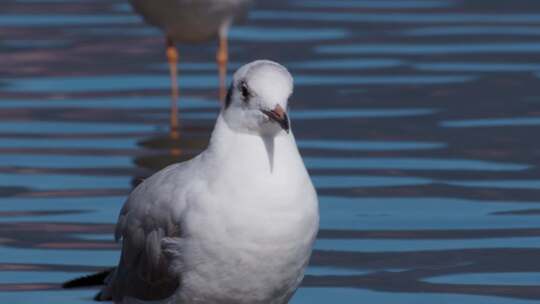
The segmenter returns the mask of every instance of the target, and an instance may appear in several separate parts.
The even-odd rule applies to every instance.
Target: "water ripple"
[[[253,11],[250,15],[250,19],[257,20],[270,20],[274,21],[279,20],[327,22],[329,21],[342,23],[353,22],[378,23],[433,23],[437,24],[470,22],[477,23],[502,23],[519,24],[540,23],[540,14],[513,14],[509,13],[505,14],[498,14],[450,13],[429,13],[425,14],[419,13],[360,13],[338,12],[322,12],[300,11],[289,12],[270,10]]]
[[[540,117],[513,117],[509,118],[491,118],[477,119],[455,120],[449,120],[441,122],[440,125],[444,127],[453,128],[464,128],[487,127],[498,127],[521,126],[533,126],[540,125]]]
[[[401,65],[404,63],[400,60],[396,59],[380,59],[372,58],[368,59],[354,58],[348,59],[341,59],[304,61],[292,62],[289,64],[287,66],[293,69],[311,69],[315,70],[320,69],[353,70],[362,69],[375,69],[396,67]]]
[[[488,201],[433,197],[391,198],[351,198],[331,196],[322,196],[320,200],[321,222],[321,229],[347,229],[367,231],[380,230],[420,230],[485,229],[540,228],[540,223],[536,217],[526,215],[500,216],[492,215],[497,212],[506,211],[510,208],[522,209],[530,207],[531,202],[524,202]],[[523,241],[524,246],[536,248],[539,243]],[[445,240],[433,239],[434,244],[445,246]],[[449,246],[459,246],[460,242],[448,241]],[[415,248],[423,242],[415,243],[412,240],[410,248]],[[360,240],[363,244],[369,248],[369,240]],[[515,239],[529,240],[525,238],[503,238],[509,241]],[[497,242],[492,242],[493,246],[497,246]],[[472,247],[475,242],[470,242]]]
[[[470,249],[518,248],[540,248],[540,237],[525,237],[523,238],[502,238],[480,239],[466,239],[444,240],[367,240],[331,239],[333,240],[321,239],[316,241],[315,248],[321,250],[350,251],[361,252],[384,252],[429,251],[449,250]]]
[[[148,109],[167,109],[170,107],[169,96],[136,96],[138,97],[96,98],[62,99],[58,100],[52,99],[47,100],[42,99],[36,100],[16,100],[4,99],[0,100],[0,109],[5,108],[37,108],[41,109],[56,108],[73,108],[96,109],[100,108],[111,109],[137,109],[141,108]],[[219,104],[216,100],[190,96],[182,96],[182,109],[201,109],[218,108]]]
[[[0,284],[15,283],[19,284],[22,283],[61,283],[74,277],[81,276],[85,275],[85,273],[68,272],[46,271],[0,271]]]
[[[424,62],[422,63],[415,63],[411,65],[417,70],[434,72],[432,71],[449,72],[529,72],[540,71],[540,64],[528,63],[503,63],[491,62],[493,63],[485,62]]]
[[[0,133],[21,133],[32,134],[55,133],[84,134],[96,133],[109,134],[128,132],[154,132],[158,130],[155,126],[131,123],[113,123],[97,122],[93,123],[79,122],[64,122],[42,121],[0,121]]]
[[[381,9],[408,9],[431,8],[451,7],[455,5],[457,1],[447,0],[409,0],[405,1],[395,0],[344,0],[332,1],[310,0],[305,1],[294,1],[293,3],[298,6],[320,8],[358,8]]]
[[[438,36],[436,37],[445,36],[469,36],[476,35],[480,36],[492,35],[497,36],[501,35],[522,36],[536,36],[540,35],[540,29],[533,26],[479,26],[470,25],[466,26],[449,26],[427,27],[416,28],[403,30],[403,33],[408,36],[417,36],[421,37]]]
[[[389,54],[412,55],[436,55],[459,54],[501,54],[512,53],[521,54],[525,53],[534,54],[540,51],[540,43],[532,42],[498,43],[500,42],[488,42],[484,43],[462,43],[414,44],[409,43],[395,44],[353,44],[329,45],[317,46],[316,51],[322,54]]]
[[[291,119],[296,120],[325,120],[332,119],[355,118],[374,118],[403,117],[428,115],[436,113],[438,109],[420,108],[404,108],[372,109],[344,108],[327,108],[329,109],[293,110],[290,113]],[[198,119],[216,120],[218,113],[214,112],[191,112],[182,114],[184,119]]]
[[[490,273],[478,273],[456,274],[433,277],[422,279],[426,282],[438,284],[471,284],[494,285],[502,285],[509,286],[513,285],[522,286],[528,285],[532,286],[536,286],[540,285],[540,273],[536,272],[519,272],[497,273],[488,272]]]
[[[396,303],[411,304],[455,303],[468,304],[532,304],[537,303],[537,300],[526,300],[511,298],[504,298],[491,296],[465,295],[437,292],[421,292],[421,297],[419,293],[407,292],[398,292],[376,291],[366,289],[344,288],[308,288],[300,289],[290,304],[313,303],[330,303],[334,302],[342,304],[358,304],[358,298],[367,303],[394,304]]]
[[[88,189],[111,188],[126,188],[130,187],[131,177],[105,176],[89,176],[50,174],[37,174],[33,172],[32,173],[22,174],[11,174],[0,173],[0,184],[7,186],[16,186],[27,187],[35,189]]]
[[[329,150],[352,151],[389,151],[412,150],[420,150],[441,149],[447,146],[445,143],[430,142],[396,141],[363,141],[341,140],[298,140],[297,143],[300,148],[307,149]]]
[[[521,171],[530,167],[529,165],[521,164],[495,162],[478,160],[462,159],[411,158],[380,158],[376,157],[364,158],[336,158],[328,157],[322,158],[310,157],[306,157],[305,162],[310,169],[339,169],[344,170],[367,169],[389,169],[412,170],[448,170],[453,171],[457,170],[470,171]]]
[[[312,41],[341,39],[350,36],[350,31],[345,29],[331,28],[292,28],[274,27],[270,28],[254,27],[242,27],[238,26],[232,28],[229,35],[231,40],[241,41],[239,40],[258,41],[285,42]]]
[[[410,177],[363,176],[358,175],[350,176],[317,176],[312,176],[313,182],[318,189],[333,188],[333,189],[340,188],[338,189],[357,187],[386,187],[409,186],[414,186],[431,184],[432,180],[424,178]]]
[[[81,168],[85,167],[90,168],[98,168],[114,167],[112,168],[128,167],[132,167],[132,158],[129,156],[91,156],[55,155],[35,155],[13,154],[0,154],[0,166],[31,168]]]
[[[41,15],[14,14],[10,15],[2,14],[0,17],[0,26],[5,27],[38,27],[42,26],[53,27],[77,26],[82,25],[95,25],[137,23],[141,22],[138,17],[131,15],[109,15],[105,14],[93,15],[85,15],[77,14],[63,15],[59,14],[55,15],[51,14]]]
[[[540,189],[540,180],[532,179],[526,180],[474,180],[452,181],[446,181],[447,184],[452,185],[464,187],[485,188],[513,189]]]
[[[166,75],[106,75],[100,76],[60,77],[47,77],[11,79],[4,91],[15,92],[48,92],[52,91],[70,93],[97,91],[107,92],[135,90],[162,89],[169,89],[168,79]],[[425,85],[459,83],[472,81],[478,78],[468,75],[401,75],[379,76],[355,76],[323,75],[300,75],[295,75],[295,82],[298,86],[339,85],[401,85],[405,84],[414,85]],[[199,89],[207,89],[216,87],[218,80],[215,74],[207,75],[191,75],[184,77],[180,84],[180,88]]]

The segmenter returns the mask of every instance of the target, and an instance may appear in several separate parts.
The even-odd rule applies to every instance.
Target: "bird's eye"
[[[251,94],[247,85],[245,81],[242,81],[240,85],[240,89],[242,96],[245,102],[246,101],[249,99],[249,98]]]

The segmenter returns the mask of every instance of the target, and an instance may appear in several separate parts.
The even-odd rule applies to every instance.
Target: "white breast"
[[[285,137],[276,141],[273,171],[269,170],[269,162],[266,151],[256,151],[252,149],[265,149],[261,143],[251,143],[249,138],[237,146],[244,150],[235,152],[236,157],[240,157],[243,161],[231,160],[229,164],[235,164],[234,168],[224,163],[222,170],[216,170],[205,180],[200,183],[201,189],[210,189],[197,204],[193,204],[189,209],[190,217],[185,223],[185,231],[190,237],[187,241],[184,256],[187,271],[183,273],[183,296],[187,299],[200,298],[205,303],[235,303],[239,304],[274,303],[285,303],[297,287],[301,279],[309,258],[318,226],[318,207],[316,194],[298,153],[291,153],[289,145],[295,149],[294,139],[289,143]],[[193,188],[194,193],[201,199],[200,192]],[[264,168],[253,168],[258,165]]]
[[[186,243],[188,249],[184,252],[185,266],[189,271],[183,273],[183,292],[190,298],[204,298],[206,303],[218,303],[225,298],[230,299],[232,303],[269,303],[267,299],[274,299],[276,291],[285,297],[295,290],[308,260],[318,225],[317,213],[312,209],[301,213],[295,209],[291,212],[259,209],[255,206],[240,210],[236,207],[234,214],[222,208],[196,211],[186,225],[188,232],[192,237]],[[301,201],[290,201],[291,204],[308,204]],[[233,203],[223,199],[224,203]],[[205,288],[200,288],[204,284]]]

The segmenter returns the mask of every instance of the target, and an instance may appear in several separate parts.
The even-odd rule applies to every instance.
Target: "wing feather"
[[[122,242],[122,252],[119,264],[111,279],[107,289],[112,295],[114,301],[120,302],[126,296],[137,298],[143,300],[160,300],[170,297],[178,287],[180,282],[179,271],[173,271],[181,268],[181,249],[179,245],[181,240],[180,221],[174,218],[172,214],[182,214],[177,210],[184,208],[185,202],[182,198],[182,191],[178,192],[178,182],[183,182],[181,164],[171,166],[157,173],[140,184],[131,194],[120,211],[115,232],[115,239]],[[172,240],[176,243],[173,247]]]

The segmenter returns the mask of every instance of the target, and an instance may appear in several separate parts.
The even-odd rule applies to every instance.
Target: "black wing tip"
[[[104,298],[102,290],[94,296],[93,300],[99,302],[105,302],[112,301],[112,297],[105,297]]]
[[[113,269],[108,269],[103,271],[85,276],[73,279],[63,283],[61,288],[68,289],[74,288],[85,287],[96,286],[105,284],[105,279],[109,276]]]

